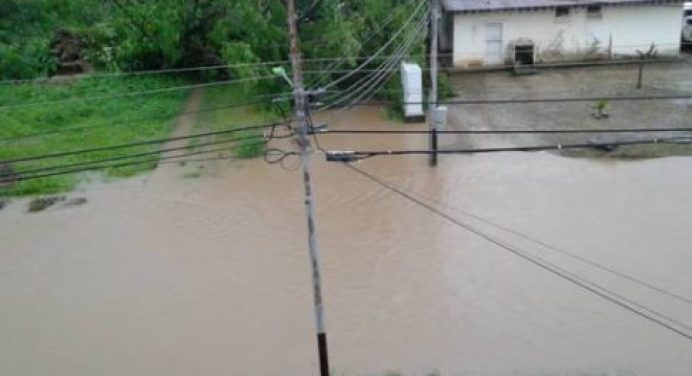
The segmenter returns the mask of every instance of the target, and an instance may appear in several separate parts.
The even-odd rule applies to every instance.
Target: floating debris
[[[0,188],[12,186],[15,182],[17,175],[14,170],[9,164],[5,163],[0,163]]]
[[[29,203],[28,210],[31,213],[40,212],[54,205],[59,202],[67,200],[64,196],[55,196],[53,197],[38,198],[33,200]]]
[[[87,198],[83,197],[75,197],[77,198],[73,198],[69,199],[62,204],[63,207],[71,207],[83,205],[87,203]]]

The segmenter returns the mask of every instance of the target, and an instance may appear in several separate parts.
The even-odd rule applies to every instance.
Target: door
[[[488,23],[486,26],[486,64],[497,65],[502,64],[504,60],[503,47],[503,23]]]

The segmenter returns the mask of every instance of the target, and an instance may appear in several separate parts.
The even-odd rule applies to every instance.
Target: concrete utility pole
[[[431,152],[429,162],[430,166],[436,166],[438,157],[437,153],[438,147],[437,121],[438,93],[438,48],[440,9],[440,4],[439,0],[431,0],[432,15],[430,24],[430,31],[431,35],[430,40],[430,52],[431,56],[429,56],[431,80],[431,87],[429,96],[428,119],[430,130],[430,146]]]
[[[313,294],[317,336],[320,371],[320,376],[329,376],[330,371],[328,362],[327,339],[325,327],[323,303],[321,289],[321,280],[319,250],[317,245],[314,214],[312,184],[310,174],[310,151],[309,132],[307,120],[307,95],[304,88],[302,76],[301,57],[298,42],[297,18],[294,0],[287,0],[290,47],[292,69],[296,119],[299,125],[297,141],[299,145],[301,158],[303,166],[303,176],[305,191],[305,207],[307,218],[309,252],[311,262],[313,285]]]

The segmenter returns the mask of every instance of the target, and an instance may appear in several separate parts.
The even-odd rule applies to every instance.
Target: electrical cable
[[[67,98],[65,99],[49,101],[33,102],[0,106],[0,111],[40,106],[49,106],[53,105],[77,102],[83,102],[121,98],[157,94],[178,91],[217,86],[229,85],[242,82],[255,81],[265,79],[277,79],[276,75],[262,77],[220,81],[199,84],[187,85],[147,90],[128,92],[124,92],[106,95],[99,95],[84,97]]]
[[[410,150],[354,151],[330,151],[326,153],[327,161],[332,161],[339,162],[360,160],[377,156],[425,155],[429,155],[433,153],[444,154],[472,154],[506,152],[531,152],[555,150],[585,149],[610,150],[614,147],[619,146],[649,145],[652,144],[675,144],[688,145],[692,143],[692,138],[680,137],[672,137],[668,138],[657,138],[646,140],[636,140],[595,143],[565,144],[511,147],[483,148],[461,149],[444,149],[435,151],[429,150]]]
[[[510,104],[552,103],[573,102],[623,101],[643,101],[666,100],[685,100],[692,99],[692,94],[674,94],[676,95],[640,96],[612,96],[588,97],[565,97],[551,98],[501,99],[457,100],[440,100],[439,105],[487,105]],[[374,102],[363,102],[350,104],[353,106],[362,105],[389,105],[397,103],[390,101],[378,101]],[[421,104],[425,105],[430,103],[423,101],[419,102],[402,102],[399,104]],[[404,93],[400,91],[386,91],[390,93]]]
[[[380,73],[374,84],[366,84],[365,89],[359,96],[352,100],[353,103],[357,103],[363,100],[367,102],[371,100],[372,96],[376,93],[387,80],[390,77],[394,67],[398,66],[402,61],[404,56],[411,47],[418,39],[422,34],[423,26],[419,26],[415,31],[408,41],[404,44],[395,58],[393,58],[387,67],[387,69]],[[428,23],[431,15],[431,11],[428,11],[421,21],[424,23]],[[345,106],[348,108],[351,106]]]
[[[393,34],[389,41],[388,41],[383,45],[364,62],[350,73],[345,75],[334,81],[324,86],[325,90],[335,86],[351,77],[373,61],[374,59],[384,51],[397,39],[400,34],[410,26],[413,20],[418,13],[428,2],[420,2],[417,8],[415,8],[411,15],[402,26],[398,31]]]
[[[102,164],[86,166],[54,172],[27,176],[12,176],[5,179],[0,178],[0,184],[10,184],[25,181],[43,178],[67,175],[84,172],[94,171],[112,168],[120,168],[153,163],[159,163],[162,161],[168,161],[180,158],[207,154],[225,151],[229,151],[229,146],[221,148],[218,148],[210,150],[196,151],[179,155],[148,159],[137,161],[122,162],[113,164]],[[196,146],[192,145],[187,148],[193,148]],[[228,158],[220,158],[224,160]]]
[[[333,97],[326,99],[330,103],[317,110],[317,112],[322,112],[339,104],[351,98],[361,90],[366,92],[370,89],[376,90],[381,80],[382,75],[374,74],[369,77],[367,75],[362,77],[344,90],[346,94],[337,99]],[[419,35],[430,14],[428,9],[422,14],[420,19],[414,27],[412,34],[399,45],[391,58],[383,62],[377,72],[385,72],[392,69],[395,65],[399,63],[405,53]],[[356,103],[363,98],[361,93],[360,100],[351,100],[351,103]]]
[[[574,133],[578,134],[601,133],[645,133],[668,132],[692,132],[692,127],[688,127],[678,128],[673,127],[669,128],[630,128],[580,129],[506,129],[480,130],[438,130],[436,134],[460,134],[464,135],[489,134],[567,134]],[[428,130],[370,130],[348,129],[340,129],[330,130],[326,129],[317,131],[321,134],[354,134],[377,135],[397,134],[408,135],[428,135],[432,132]]]
[[[402,14],[411,3],[413,1],[408,1],[401,5],[397,11],[391,13],[386,20],[378,24],[375,32],[370,32],[367,38],[360,42],[361,49],[376,36],[380,34],[387,27],[398,17]],[[336,60],[326,67],[315,81],[316,86],[319,86],[324,78],[328,78],[330,73],[347,73],[351,70],[343,71],[332,71],[344,60]],[[303,73],[309,73],[308,71]]]
[[[503,242],[439,210],[390,184],[385,182],[357,167],[345,163],[344,165],[359,174],[433,213],[503,249],[574,285],[607,301],[623,308],[638,316],[643,318],[688,340],[692,340],[692,335],[662,320],[641,311],[613,297],[614,296],[623,297],[592,282],[586,283],[585,279],[577,276],[573,273],[566,273],[564,269],[558,268],[540,259]],[[636,303],[638,307],[643,308],[657,316],[662,317],[666,320],[680,326],[689,328],[689,326],[674,319],[640,305]],[[627,299],[631,305],[633,301]]]
[[[251,63],[243,63],[225,64],[176,68],[169,68],[133,71],[91,73],[71,75],[66,77],[78,79],[95,79],[117,77],[152,75],[193,72],[211,70],[215,70],[245,67],[255,67],[283,65],[287,66],[290,65],[290,60],[276,60]],[[642,61],[638,59],[629,59],[625,60],[557,63],[539,63],[527,66],[531,67],[568,67],[582,65],[610,65],[629,62],[638,63]],[[25,79],[16,79],[0,80],[0,85],[22,84],[41,83],[50,80],[53,76],[48,76]],[[336,61],[347,59],[352,59],[356,60],[369,58],[373,55],[368,56],[337,56],[331,57],[309,58],[302,59],[303,62],[313,62]],[[515,68],[517,65],[505,65],[485,68],[471,68],[463,69],[463,71],[468,72],[480,70],[496,70],[506,68]],[[663,62],[679,62],[683,60],[679,59],[648,59],[642,62],[652,62],[654,63]],[[641,47],[650,47],[650,41],[645,44],[617,45],[612,47],[624,48]],[[679,43],[656,43],[657,46],[675,46]],[[678,45],[685,46],[692,45],[692,42],[682,42]],[[437,55],[441,56],[452,56],[451,52]],[[424,57],[427,55],[419,55],[416,57]]]
[[[48,131],[16,135],[0,138],[0,142],[13,141],[23,139],[27,139],[40,137],[58,134],[75,132],[87,130],[96,129],[120,125],[127,125],[154,120],[166,119],[170,119],[182,116],[204,113],[222,111],[234,108],[260,104],[266,103],[266,100],[251,101],[236,103],[224,106],[178,113],[169,115],[153,116],[99,124],[87,126],[69,127]],[[263,97],[270,98],[279,97],[287,95],[293,95],[290,93],[274,94],[257,96],[252,98],[259,98]]]
[[[70,168],[82,167],[95,164],[109,162],[138,158],[166,153],[200,147],[205,147],[223,144],[231,142],[253,139],[265,138],[261,135],[249,135],[247,136],[237,137],[198,144],[175,147],[139,153],[112,157],[95,161],[77,162],[78,163],[56,165],[21,171],[13,171],[5,173],[0,173],[0,178],[11,177],[15,177],[28,174],[33,174]],[[281,136],[282,138],[287,136]]]
[[[55,158],[95,152],[115,150],[133,147],[160,144],[175,141],[185,140],[209,136],[228,134],[242,131],[268,128],[280,123],[266,124],[208,132],[180,136],[167,138],[146,140],[129,143],[92,148],[48,154],[31,156],[0,161],[0,164],[8,164]]]
[[[431,197],[419,192],[415,192],[399,187],[399,189],[417,197],[422,198],[436,205],[445,207],[465,216],[495,228],[532,242],[542,247],[606,272],[644,287],[650,290],[661,294],[685,304],[692,305],[692,299],[670,291],[639,278],[604,265],[585,257],[548,243],[525,233],[500,224],[484,217],[445,203],[435,198]]]

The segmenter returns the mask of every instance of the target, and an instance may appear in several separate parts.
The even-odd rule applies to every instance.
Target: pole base
[[[330,374],[329,364],[328,360],[327,341],[326,333],[318,333],[317,338],[318,342],[318,346],[320,369],[320,376],[329,376]]]

